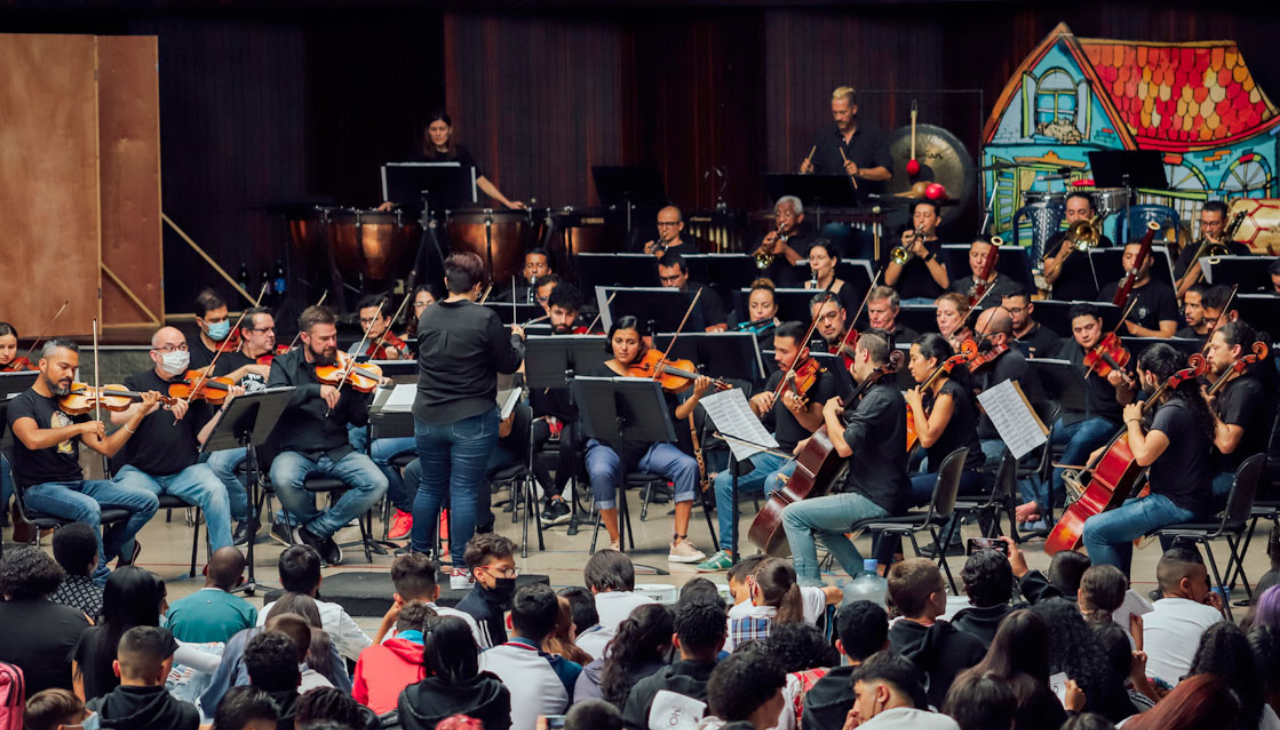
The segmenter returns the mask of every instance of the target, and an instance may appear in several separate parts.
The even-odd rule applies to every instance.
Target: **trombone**
[[[1072,223],[1066,232],[1063,241],[1063,245],[1070,244],[1055,266],[1043,273],[1047,277],[1057,271],[1075,250],[1082,250],[1087,251],[1098,246],[1100,242],[1102,234],[1100,222],[1101,216],[1086,220],[1082,219]]]

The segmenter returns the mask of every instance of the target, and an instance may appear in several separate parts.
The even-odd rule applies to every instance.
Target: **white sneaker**
[[[699,563],[706,560],[706,556],[702,551],[698,550],[692,542],[686,539],[679,542],[671,543],[668,561],[674,563]]]
[[[450,588],[453,590],[468,590],[471,586],[472,580],[466,571],[459,569],[453,569],[450,578]]]
[[[620,551],[621,549],[620,541],[616,540],[610,542],[609,549],[616,551]]]

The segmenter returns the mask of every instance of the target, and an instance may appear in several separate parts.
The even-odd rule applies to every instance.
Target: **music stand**
[[[463,166],[457,161],[445,162],[387,162],[381,168],[383,199],[407,208],[417,208],[421,199],[424,209],[428,200],[436,209],[455,208],[475,205],[477,201],[475,167]]]
[[[1100,290],[1108,284],[1119,281],[1125,273],[1122,262],[1124,246],[1110,248],[1094,249],[1089,250],[1089,260],[1095,274],[1095,282]],[[1172,287],[1176,284],[1172,266],[1173,260],[1166,246],[1160,245],[1153,245],[1150,252],[1152,262],[1151,275],[1153,279]]]
[[[1280,296],[1269,294],[1238,294],[1232,306],[1239,314],[1241,319],[1252,326],[1257,331],[1270,333],[1273,342],[1280,342]]]
[[[35,382],[40,373],[36,371],[18,371],[0,373],[0,453],[7,452],[8,442],[4,441],[7,433],[7,413],[8,401],[31,387]],[[0,509],[7,509],[7,505],[0,505]]]
[[[682,256],[688,267],[689,279],[708,285],[720,296],[727,299],[736,287],[747,286],[761,274],[752,257],[739,253],[731,254],[695,254]]]
[[[510,302],[485,302],[483,306],[497,313],[503,325],[520,324],[543,316],[547,313],[540,304],[515,303],[514,305]],[[513,321],[513,317],[519,318]]]
[[[417,382],[420,369],[419,362],[415,359],[385,360],[375,360],[369,362],[380,367],[383,376],[390,379],[396,383]]]
[[[1164,191],[1169,188],[1164,168],[1163,153],[1157,150],[1100,150],[1087,153],[1095,188],[1124,188],[1126,192],[1124,207],[1124,220],[1129,226],[1129,209],[1134,190],[1143,189]]]
[[[1070,314],[1070,310],[1073,305],[1079,303],[1086,303],[1095,306],[1102,317],[1104,330],[1111,331],[1120,323],[1122,311],[1110,303],[1094,302],[1084,302],[1053,300],[1034,301],[1034,319],[1052,332],[1069,337],[1072,331]]]
[[[638,207],[659,207],[667,204],[667,199],[664,182],[661,173],[656,168],[607,166],[592,166],[592,174],[598,197],[602,205],[625,210],[628,242],[632,232],[632,210]]]
[[[1199,353],[1204,345],[1204,341],[1197,338],[1171,337],[1173,338],[1143,337],[1125,335],[1120,338],[1124,346],[1134,357],[1138,357],[1149,347],[1155,344],[1168,344],[1184,355]]]
[[[674,288],[654,287],[632,288],[596,287],[596,294],[601,313],[601,319],[606,332],[610,329],[617,318],[628,315],[636,316],[647,328],[642,334],[678,330],[694,295]],[[694,308],[683,331],[696,332],[705,329],[699,309]],[[715,294],[709,291],[702,296],[710,296]],[[608,303],[611,295],[614,301]]]
[[[607,253],[584,253],[574,255],[574,268],[577,274],[580,291],[589,292],[600,286],[651,287],[660,286],[655,257],[649,254]]]
[[[571,388],[575,401],[585,405],[578,411],[585,435],[603,443],[615,443],[623,440],[643,443],[676,442],[677,438],[661,387],[657,382],[650,379],[578,377],[572,381]],[[626,519],[619,519],[619,547],[624,553],[626,546]],[[618,486],[622,492],[619,496],[620,502],[626,499],[624,484]],[[666,571],[649,567],[657,575],[667,575]],[[634,550],[634,534],[631,539]]]
[[[1046,358],[1034,358],[1027,361],[1036,376],[1046,399],[1057,402],[1062,409],[1083,412],[1087,410],[1086,384],[1080,367],[1066,360]],[[1099,377],[1096,374],[1090,377]]]
[[[1205,280],[1212,285],[1221,283],[1225,285],[1238,284],[1238,295],[1260,293],[1271,294],[1273,288],[1269,268],[1276,259],[1268,256],[1232,255],[1231,256],[1207,257],[1199,259],[1204,270]]]
[[[841,174],[830,175],[785,173],[781,174],[769,173],[762,176],[763,185],[769,200],[775,201],[785,196],[795,196],[803,202],[806,208],[814,207],[816,215],[816,229],[821,230],[821,209],[825,207],[856,207],[859,203],[859,193],[854,188],[849,176]]]
[[[670,359],[686,359],[698,364],[705,373],[724,379],[743,381],[755,385],[764,380],[765,368],[761,354],[759,338],[753,332],[686,332],[679,336],[670,350]],[[666,352],[675,334],[668,332],[654,335],[654,348]],[[768,345],[773,345],[770,337]]]
[[[932,304],[918,305],[905,305],[901,305],[895,321],[902,326],[920,333],[938,332],[937,315],[937,306]]]
[[[267,442],[281,415],[287,407],[294,388],[284,387],[252,392],[231,399],[213,431],[199,450],[200,454],[244,447],[246,476],[251,508],[249,538],[247,549],[248,581],[234,589],[252,596],[258,586],[255,576],[254,547],[260,526],[260,504],[261,474],[257,456],[257,448]]]

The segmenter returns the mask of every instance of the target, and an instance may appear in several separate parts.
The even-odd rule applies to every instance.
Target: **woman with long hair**
[[[470,629],[462,619],[450,616],[436,619],[431,622],[424,638],[423,657],[426,678],[406,688],[399,698],[398,707],[401,722],[405,730],[434,730],[439,722],[455,714],[461,714],[481,720],[486,730],[509,730],[511,723],[510,693],[495,673],[479,671],[478,648]]]
[[[1061,672],[1075,682],[1086,697],[1083,711],[1100,714],[1113,722],[1120,722],[1134,713],[1134,708],[1124,688],[1124,676],[1118,676],[1108,664],[1100,642],[1092,629],[1088,626],[1077,605],[1062,598],[1050,598],[1034,605],[1030,610],[1043,620],[1048,629],[1049,644],[1048,677]]]
[[[462,167],[475,167],[475,185],[492,199],[511,209],[522,209],[526,206],[521,201],[512,201],[502,194],[495,185],[484,176],[471,153],[455,140],[453,123],[449,114],[442,110],[437,110],[431,116],[423,131],[422,159],[429,162],[459,162]]]
[[[1236,726],[1240,712],[1240,703],[1236,694],[1224,679],[1214,674],[1201,674],[1182,681],[1151,710],[1133,718],[1124,724],[1125,730],[1219,730]]]
[[[774,626],[804,622],[804,605],[795,570],[790,561],[770,557],[762,562],[752,575],[751,597],[752,609],[741,616],[729,619],[729,635],[724,648],[728,651],[749,640],[766,638]]]
[[[1211,485],[1215,470],[1212,454],[1215,424],[1196,378],[1188,378],[1175,388],[1166,389],[1156,404],[1150,428],[1144,426],[1142,405],[1132,403],[1124,407],[1123,416],[1130,451],[1139,467],[1148,467],[1150,495],[1127,500],[1122,506],[1087,518],[1082,538],[1093,565],[1114,565],[1128,576],[1134,540],[1169,524],[1193,522],[1212,512]],[[1186,358],[1168,344],[1158,343],[1147,348],[1139,358],[1137,372],[1143,389],[1151,393],[1186,366]]]
[[[972,493],[984,489],[984,480],[979,472],[985,461],[977,436],[978,412],[966,367],[958,367],[950,372],[939,369],[955,352],[943,336],[927,332],[915,339],[910,350],[908,369],[917,386],[906,391],[904,395],[913,417],[916,434],[927,455],[930,472],[912,476],[912,503],[917,506],[928,503],[936,486],[937,472],[947,455],[961,447],[968,447],[960,482],[960,494]],[[926,389],[922,385],[938,372]]]
[[[1044,620],[1030,610],[1022,609],[1009,614],[1001,623],[984,658],[963,674],[990,675],[996,677],[1008,685],[1017,699],[1015,730],[1030,730],[1041,727],[1057,727],[1067,719],[1067,712],[1049,686],[1049,630]]]
[[[571,604],[567,598],[558,596],[559,612],[557,622],[553,630],[543,641],[542,650],[549,654],[557,654],[582,666],[586,665],[593,660],[592,656],[574,644],[575,637],[573,617]]]
[[[120,684],[112,668],[120,640],[124,633],[135,626],[158,626],[166,593],[163,582],[150,572],[135,566],[128,566],[113,571],[108,579],[103,591],[103,619],[98,625],[86,629],[72,653],[73,684],[78,696],[87,701],[109,693]]]
[[[1188,676],[1211,674],[1221,678],[1236,696],[1240,704],[1238,720],[1235,726],[1241,730],[1251,730],[1258,728],[1265,699],[1265,689],[1260,670],[1247,636],[1237,625],[1229,622],[1220,622],[1208,628],[1201,636],[1199,646],[1193,658]],[[1231,727],[1226,722],[1221,727]]]
[[[637,682],[655,673],[665,666],[672,646],[672,637],[675,632],[673,613],[661,604],[638,606],[620,625],[614,637],[609,643],[604,654],[602,665],[598,670],[598,697],[618,707],[624,707],[631,690]],[[581,697],[575,687],[575,702],[592,698],[585,696]],[[582,676],[588,676],[591,665],[586,665]],[[581,678],[577,687],[583,687]]]

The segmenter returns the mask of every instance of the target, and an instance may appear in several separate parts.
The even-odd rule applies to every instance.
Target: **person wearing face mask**
[[[199,507],[204,513],[212,551],[232,544],[230,504],[227,489],[207,464],[198,463],[198,450],[215,428],[226,406],[216,411],[204,400],[176,400],[171,406],[145,414],[125,449],[126,464],[116,472],[114,480],[117,484],[159,495],[169,494]],[[163,327],[152,336],[150,356],[154,367],[128,376],[125,387],[136,392],[155,391],[166,394],[171,383],[182,379],[189,366],[188,346],[182,333],[174,327]],[[124,425],[145,408],[142,403],[135,403],[129,409],[110,415],[113,424]],[[228,395],[233,397],[245,391],[233,385]]]
[[[211,289],[205,289],[198,294],[195,301],[196,322],[199,328],[199,336],[190,349],[190,369],[204,369],[214,362],[214,358],[220,350],[224,353],[218,360],[218,365],[227,354],[236,350],[238,341],[228,341],[232,334],[232,323],[229,314],[227,301]]]
[[[503,616],[510,604],[515,592],[517,571],[514,556],[517,546],[510,539],[495,533],[478,533],[468,543],[463,556],[472,580],[472,589],[456,604],[456,609],[471,616],[479,628],[481,637],[480,649],[486,649],[507,643],[506,625]]]

